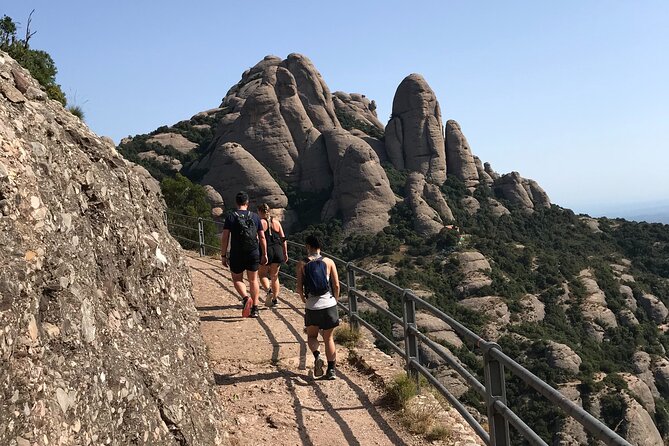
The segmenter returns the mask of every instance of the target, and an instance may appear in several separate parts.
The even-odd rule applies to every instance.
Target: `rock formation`
[[[644,310],[652,320],[659,324],[663,323],[666,319],[669,314],[669,310],[667,308],[661,300],[655,296],[649,293],[642,293],[639,299],[639,302]]]
[[[398,169],[405,169],[423,174],[428,182],[440,185],[446,180],[446,163],[444,137],[440,108],[436,96],[423,77],[418,74],[411,74],[404,79],[398,87],[393,101],[392,116],[385,130],[386,151],[391,162]]]
[[[544,190],[533,180],[524,179],[518,172],[513,172],[504,175],[494,180],[493,187],[496,195],[507,200],[512,204],[527,213],[533,212],[535,208],[544,207],[550,207],[550,201]]]
[[[589,270],[584,270],[579,273],[579,279],[584,286],[586,291],[586,296],[581,306],[581,310],[584,318],[588,326],[590,334],[596,339],[601,342],[604,337],[604,331],[608,328],[614,328],[618,326],[615,315],[608,307],[605,293],[602,291]]]
[[[36,81],[12,59],[0,51],[0,263],[0,420],[0,445],[61,444],[175,444],[184,445],[221,444],[223,413],[211,386],[212,376],[190,291],[190,279],[178,245],[165,227],[158,185],[144,169],[126,162],[107,141],[98,137],[56,101],[48,100]],[[11,73],[19,73],[22,83],[17,83]]]
[[[494,341],[498,339],[500,335],[500,329],[509,324],[510,320],[510,312],[503,298],[499,296],[486,296],[482,297],[474,297],[465,299],[458,302],[458,304],[468,309],[482,314],[488,317],[490,321],[483,330],[483,335],[486,339],[490,339]]]
[[[424,199],[427,190],[429,196],[435,199],[435,205],[443,204],[437,200],[438,195],[443,200],[443,198],[437,189],[437,195],[429,191],[427,182],[422,174],[418,172],[412,172],[407,178],[405,188],[406,192],[406,196],[405,200],[415,215],[414,228],[421,235],[429,236],[437,234],[442,230],[444,226],[442,218],[439,213]],[[451,211],[447,204],[443,201],[445,208],[441,209],[446,214]],[[450,216],[452,220],[452,212]]]
[[[453,120],[449,120],[446,124],[446,128],[445,132],[446,138],[446,152],[447,174],[452,175],[462,180],[466,187],[474,189],[479,183],[479,172],[470,148],[468,143],[460,128],[459,124]]]
[[[343,114],[353,119],[373,128],[377,131],[382,134],[384,130],[384,126],[379,120],[376,111],[376,103],[372,99],[371,101],[364,95],[357,93],[345,93],[337,90],[333,95],[333,102],[336,112]]]
[[[162,133],[152,136],[147,142],[154,142],[166,147],[170,146],[182,153],[186,154],[193,150],[197,145],[197,144],[189,140],[180,134],[172,133]]]
[[[458,286],[456,290],[461,295],[466,296],[476,292],[484,287],[492,284],[492,280],[489,275],[491,271],[491,267],[487,259],[480,253],[476,251],[466,251],[455,254],[459,267],[459,272],[463,275],[463,279]]]
[[[548,362],[551,367],[559,368],[574,374],[577,374],[582,361],[580,357],[567,345],[551,341],[548,341]]]
[[[208,171],[201,180],[202,184],[211,186],[222,196],[224,203],[235,203],[235,196],[240,189],[240,185],[249,185],[244,188],[249,195],[252,204],[257,204],[261,201],[270,205],[274,209],[281,209],[286,207],[288,203],[286,196],[267,170],[248,152],[241,145],[234,143],[226,143],[209,152],[199,163],[208,167]]]
[[[395,196],[390,187],[388,179],[375,153],[368,144],[340,129],[324,132],[324,138],[335,180],[332,197],[326,204],[323,210],[324,219],[337,215],[341,213],[344,222],[343,229],[346,234],[353,232],[364,234],[374,234],[382,230],[388,223],[390,210],[395,204]]]

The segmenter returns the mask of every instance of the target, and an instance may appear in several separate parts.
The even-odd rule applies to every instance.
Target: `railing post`
[[[349,315],[350,324],[353,329],[359,329],[359,324],[357,318],[358,314],[357,303],[357,297],[355,293],[356,287],[356,280],[355,271],[351,268],[350,263],[346,265],[347,275],[347,288]]]
[[[417,386],[419,382],[419,375],[418,371],[411,367],[411,359],[419,361],[418,343],[418,339],[411,330],[411,328],[416,329],[416,315],[415,302],[411,297],[411,290],[405,290],[402,297],[404,310],[403,314],[404,326],[405,352],[407,360],[406,367],[408,375],[414,379],[415,379]]]
[[[198,227],[199,249],[199,253],[200,257],[206,256],[205,255],[205,242],[204,225],[202,217],[198,217]]]
[[[504,416],[495,409],[494,404],[497,399],[506,404],[506,395],[504,369],[503,364],[490,356],[490,350],[501,347],[494,343],[489,343],[484,349],[484,368],[486,395],[486,401],[488,412],[488,418],[491,446],[510,446],[509,426],[508,422]]]

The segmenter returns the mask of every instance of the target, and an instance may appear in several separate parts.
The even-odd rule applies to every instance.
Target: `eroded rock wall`
[[[3,52],[0,56],[0,279],[0,445],[57,444],[139,444],[192,445],[223,443],[223,414],[211,387],[212,371],[209,367],[190,290],[190,279],[178,245],[167,233],[158,185],[144,169],[126,162],[109,142],[96,136],[78,119],[54,101],[50,101],[29,74]]]

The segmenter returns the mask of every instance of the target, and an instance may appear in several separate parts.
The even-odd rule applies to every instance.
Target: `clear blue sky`
[[[117,140],[185,119],[202,110],[218,106],[228,89],[239,80],[241,73],[268,53],[284,57],[294,51],[310,57],[332,90],[363,93],[377,101],[380,120],[387,121],[396,87],[405,76],[415,71],[424,75],[438,96],[444,118],[459,121],[474,153],[501,173],[513,170],[538,181],[556,204],[589,213],[627,203],[654,201],[669,198],[669,1],[430,1],[418,6],[406,1],[202,1],[198,2],[121,0],[112,2],[33,0],[5,0],[0,10],[23,24],[34,7],[32,47],[50,52],[59,68],[58,80],[71,101],[83,106],[89,126],[98,133]]]

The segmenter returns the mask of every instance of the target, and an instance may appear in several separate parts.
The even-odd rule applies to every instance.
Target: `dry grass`
[[[358,345],[361,339],[361,334],[359,329],[355,329],[351,327],[349,323],[343,322],[335,330],[334,334],[334,338],[335,342],[350,348],[354,347]]]

